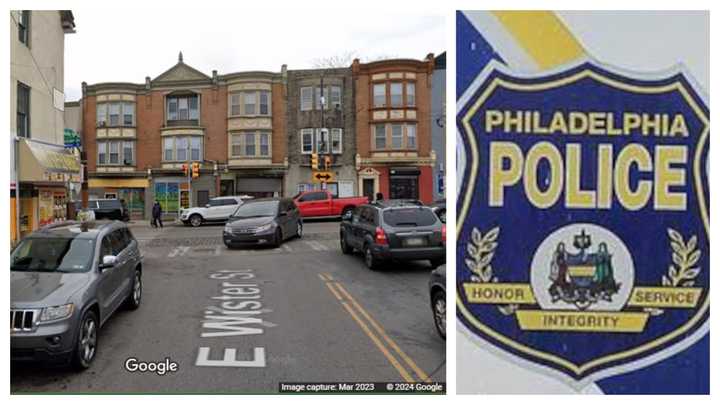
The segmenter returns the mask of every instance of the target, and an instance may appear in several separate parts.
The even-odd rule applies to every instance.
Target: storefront
[[[381,193],[385,199],[406,199],[419,200],[427,204],[432,203],[433,199],[432,194],[432,166],[401,166],[395,167],[377,166],[363,168],[358,173],[358,182],[361,195],[368,197],[371,201],[375,199],[377,193]]]
[[[18,169],[19,186],[16,190],[16,195],[20,201],[11,201],[14,207],[11,227],[19,230],[20,239],[40,227],[68,219],[69,186],[80,181],[80,161],[74,154],[60,146],[27,139],[20,139],[18,145],[19,171]],[[17,232],[12,232],[12,236],[17,238]],[[19,211],[15,205],[19,205]]]
[[[275,197],[282,196],[282,177],[242,177],[239,174],[235,181],[236,189],[236,195],[249,195],[256,198]]]
[[[120,199],[124,201],[128,209],[131,220],[139,220],[145,218],[145,190],[149,185],[149,181],[145,178],[112,178],[93,178],[88,180],[89,194],[94,198],[109,198]]]

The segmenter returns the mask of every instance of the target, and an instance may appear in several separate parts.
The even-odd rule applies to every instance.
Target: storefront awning
[[[28,139],[19,139],[19,178],[21,182],[52,182],[79,181],[81,167],[79,159],[75,154],[61,146],[35,141]]]
[[[88,187],[91,188],[145,188],[149,187],[149,183],[148,179],[144,178],[92,178],[88,180]]]

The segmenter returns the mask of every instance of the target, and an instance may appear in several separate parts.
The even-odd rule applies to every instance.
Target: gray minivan
[[[42,228],[23,239],[11,253],[11,329],[11,361],[70,362],[77,369],[87,369],[96,356],[98,348],[98,330],[123,303],[128,309],[137,309],[140,305],[142,290],[142,259],[137,242],[126,225],[118,221],[96,221],[83,223],[70,221]]]
[[[262,199],[248,200],[237,208],[227,221],[223,231],[223,242],[229,248],[252,245],[265,245],[280,246],[284,240],[294,236],[301,238],[303,233],[303,221],[298,208],[291,198],[264,198]]]

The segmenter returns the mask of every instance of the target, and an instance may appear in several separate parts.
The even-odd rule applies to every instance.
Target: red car
[[[301,216],[305,218],[310,217],[338,217],[344,215],[358,206],[369,202],[368,197],[354,197],[336,198],[329,192],[325,190],[321,191],[308,191],[297,194],[293,199],[300,212]]]

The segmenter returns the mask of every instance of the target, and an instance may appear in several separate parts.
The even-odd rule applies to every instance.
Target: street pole
[[[321,73],[320,86],[320,105],[321,109],[320,114],[321,118],[320,119],[321,123],[320,127],[320,137],[324,140],[325,129],[324,112],[325,107],[324,90],[324,76],[325,72]],[[321,181],[321,189],[325,190],[327,187],[325,181]],[[324,159],[320,153],[318,153],[319,160]]]
[[[191,150],[190,146],[191,138],[188,137],[187,152],[187,172],[188,194],[188,205],[187,209],[192,207],[192,186],[191,182],[192,170],[190,160],[191,162],[190,156]]]

